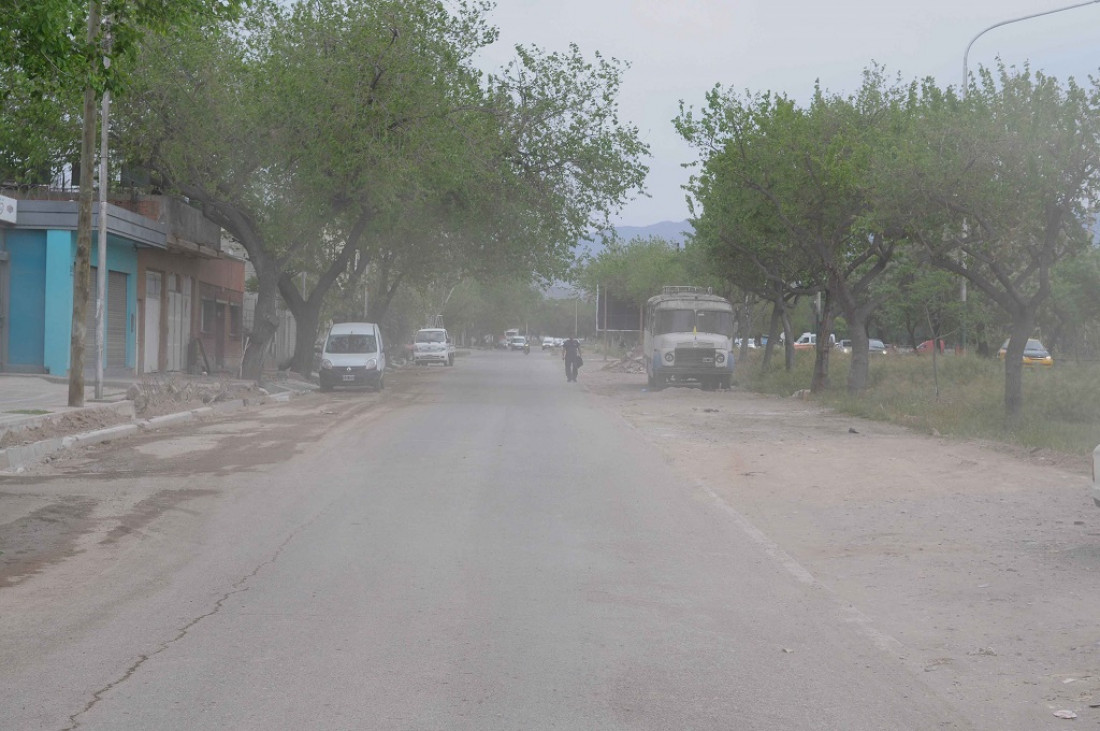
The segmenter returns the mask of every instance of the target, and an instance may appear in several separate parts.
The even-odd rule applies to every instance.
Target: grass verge
[[[847,380],[850,356],[834,353],[830,355],[830,385],[823,393],[813,395],[815,401],[852,415],[889,422],[944,435],[992,440],[1031,449],[1046,449],[1087,457],[1100,442],[1100,364],[1060,363],[1053,367],[1025,367],[1023,383],[1024,410],[1017,418],[1007,420],[1004,408],[1004,370],[1001,361],[973,356],[948,356],[937,359],[934,371],[932,356],[900,355],[872,356],[867,389],[856,395],[848,394]],[[742,388],[787,397],[810,386],[813,366],[813,352],[797,352],[792,371],[783,368],[782,355],[765,371],[761,369],[762,354],[754,352],[738,365],[736,381]]]

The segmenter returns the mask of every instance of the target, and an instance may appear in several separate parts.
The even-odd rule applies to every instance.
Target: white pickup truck
[[[415,365],[426,365],[432,363],[438,363],[448,366],[454,366],[455,348],[452,338],[444,328],[426,328],[418,331],[415,337],[413,346],[413,359]]]

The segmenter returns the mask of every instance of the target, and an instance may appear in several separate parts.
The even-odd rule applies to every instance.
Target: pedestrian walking
[[[572,337],[570,337],[563,342],[562,351],[562,357],[565,363],[565,371],[568,382],[576,382],[578,369],[583,363],[581,355],[581,347],[579,341]]]

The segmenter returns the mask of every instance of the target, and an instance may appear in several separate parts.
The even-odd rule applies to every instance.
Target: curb
[[[292,397],[310,392],[287,391],[276,394],[269,394],[256,399],[239,399],[222,402],[214,406],[206,406],[186,411],[168,414],[78,434],[52,438],[29,444],[0,449],[0,476],[18,474],[30,467],[63,450],[100,443],[129,436],[139,432],[186,423],[207,415],[217,413],[228,413],[272,403],[287,403]],[[133,416],[133,402],[127,401],[130,411]]]

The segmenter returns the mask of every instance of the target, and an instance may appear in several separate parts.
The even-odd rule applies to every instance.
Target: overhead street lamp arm
[[[977,33],[969,42],[964,52],[963,63],[963,73],[961,91],[961,96],[966,96],[969,81],[968,74],[968,55],[972,46],[980,36],[991,30],[1008,24],[1077,8],[1098,3],[1100,0],[1090,0],[1067,6],[1053,9],[1002,21],[989,26]]]

